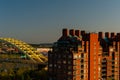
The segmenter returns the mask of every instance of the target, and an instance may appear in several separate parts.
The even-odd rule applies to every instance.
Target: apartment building
[[[52,51],[49,51],[48,56],[48,66],[49,80],[118,80],[120,79],[119,74],[120,76],[120,71],[119,67],[120,65],[119,61],[120,55],[120,33],[114,34],[116,33],[111,33],[107,32],[103,33],[104,32],[92,33],[94,32],[88,33],[86,33],[83,29],[82,31],[78,30],[70,29],[71,30],[65,29],[63,29],[62,32],[62,36],[54,43]]]

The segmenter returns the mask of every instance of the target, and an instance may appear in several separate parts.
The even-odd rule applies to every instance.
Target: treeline
[[[8,71],[5,71],[5,70],[0,73],[0,80],[48,80],[48,72],[45,70],[44,69],[40,70],[27,70],[23,68],[21,68],[17,70],[12,70],[12,69]]]

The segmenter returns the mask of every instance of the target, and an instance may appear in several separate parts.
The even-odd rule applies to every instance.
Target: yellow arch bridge
[[[18,49],[28,57],[35,62],[38,62],[43,63],[47,62],[48,58],[47,60],[47,56],[46,58],[43,54],[38,53],[36,49],[24,42],[16,39],[10,38],[0,38],[0,41],[9,43],[10,44],[14,46]]]

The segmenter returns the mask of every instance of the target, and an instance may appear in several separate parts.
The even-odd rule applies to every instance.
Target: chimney
[[[115,37],[115,33],[113,31],[111,34],[111,38]]]
[[[83,36],[85,35],[85,31],[83,29],[81,32],[82,37]]]
[[[120,33],[117,33],[117,36],[120,36]]]
[[[80,30],[75,30],[75,35],[79,37],[80,37]]]
[[[68,31],[69,30],[65,28],[65,29],[62,30],[62,36],[67,37],[69,35]]]
[[[69,32],[70,35],[75,36],[75,30],[73,29],[72,28]]]
[[[103,38],[103,32],[99,32],[98,34],[98,38],[101,39]]]
[[[120,41],[120,33],[117,33],[117,40]]]
[[[105,32],[105,37],[109,38],[110,37],[109,32]]]

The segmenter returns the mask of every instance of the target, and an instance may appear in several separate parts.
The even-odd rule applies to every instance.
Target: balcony
[[[77,70],[75,65],[74,67],[73,65],[73,70]]]
[[[106,63],[105,65],[102,65],[102,68],[106,68],[107,67]]]
[[[108,71],[105,69],[101,69],[101,71]]]

